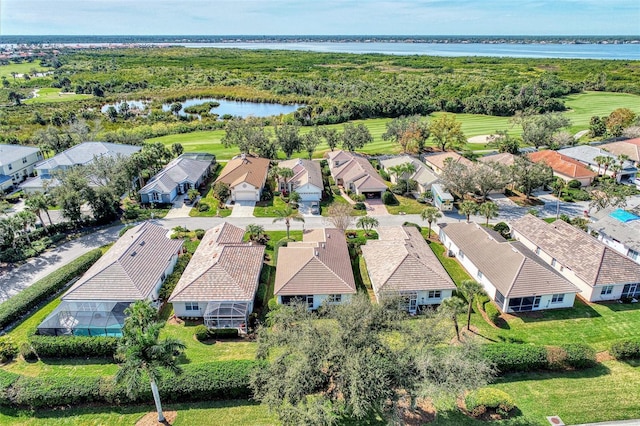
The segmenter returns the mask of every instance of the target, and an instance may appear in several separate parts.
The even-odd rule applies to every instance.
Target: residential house
[[[227,163],[214,183],[223,182],[230,186],[231,193],[231,200],[236,201],[259,201],[268,175],[270,160],[243,154],[235,157]]]
[[[422,159],[426,165],[432,169],[437,175],[441,174],[445,166],[448,159],[451,161],[462,164],[470,168],[473,164],[471,161],[453,151],[444,152],[432,153],[423,155]]]
[[[428,306],[439,305],[443,300],[452,296],[452,292],[457,288],[417,228],[412,226],[382,227],[377,228],[379,240],[369,240],[361,248],[368,272],[376,298],[379,302],[386,297],[402,297],[406,299],[408,312],[413,313]]]
[[[597,239],[609,247],[639,263],[640,263],[640,207],[635,210],[627,211],[620,209],[616,209],[608,208],[595,213],[591,217],[592,222],[588,223],[588,229],[593,233],[597,233]]]
[[[618,182],[625,180],[633,180],[636,175],[637,171],[632,160],[625,160],[621,166],[621,170],[615,171],[613,166],[609,166],[605,172],[605,166],[598,166],[596,159],[598,157],[609,157],[614,164],[618,163],[618,156],[597,147],[588,145],[581,145],[559,150],[560,154],[567,156],[576,160],[596,171],[600,168],[600,172],[612,177],[615,175]]]
[[[349,190],[359,195],[364,195],[368,198],[381,198],[382,194],[387,190],[387,185],[366,158],[354,153],[340,150],[338,151],[332,151],[327,154],[330,171],[337,185],[343,186],[345,190]]]
[[[128,145],[103,142],[84,142],[68,149],[46,160],[37,163],[34,168],[38,176],[28,180],[20,185],[25,192],[45,191],[47,187],[57,186],[58,182],[54,177],[55,172],[65,170],[73,167],[91,164],[95,158],[104,157],[127,157],[141,150],[141,146]]]
[[[582,298],[592,302],[640,296],[640,264],[623,255],[581,230],[561,220],[549,223],[531,215],[527,215],[511,223],[512,236],[538,255],[543,261],[551,266],[580,289]]]
[[[182,240],[169,238],[169,230],[148,221],[129,230],[93,265],[85,273],[62,297],[62,303],[37,327],[40,334],[57,335],[120,336],[125,317],[124,311],[131,303],[141,300],[158,301],[160,288],[166,277],[172,273],[183,244]]]
[[[475,223],[440,223],[440,239],[450,254],[456,257],[471,277],[482,285],[488,295],[503,312],[518,312],[572,307],[579,289],[538,257],[522,243],[507,241],[497,233]]]
[[[288,304],[294,301],[303,301],[311,309],[315,310],[324,304],[333,304],[346,302],[357,292],[346,241],[343,232],[333,228],[324,228],[304,231],[302,242],[289,242],[286,247],[281,247],[278,252],[278,263],[276,271],[274,294],[280,304]]]
[[[321,168],[319,163],[314,161],[303,159],[292,159],[290,160],[282,161],[277,165],[282,168],[290,168],[293,172],[293,177],[287,179],[285,184],[285,179],[280,178],[278,182],[278,189],[282,192],[297,192],[300,196],[302,202],[320,201],[322,198],[322,194],[324,186]]]
[[[630,161],[634,162],[636,166],[640,165],[640,138],[634,138],[636,139],[631,139],[603,144],[597,147],[610,153],[616,156],[622,155],[626,155]]]
[[[190,156],[186,156],[182,155],[173,160],[162,169],[159,173],[152,177],[144,187],[139,190],[142,203],[172,203],[179,195],[184,194],[190,189],[200,187],[211,173],[211,169],[215,161],[215,156],[208,154],[201,159],[196,159]]]
[[[227,222],[223,223],[207,231],[171,295],[169,300],[177,317],[203,318],[206,326],[211,329],[222,328],[235,328],[245,334],[249,315],[253,310],[253,304],[263,263],[265,246],[243,243],[244,230]]]
[[[543,163],[549,166],[553,171],[554,176],[561,178],[563,181],[568,182],[572,180],[578,180],[582,187],[589,186],[597,175],[595,172],[581,162],[552,150],[543,150],[528,154],[528,158],[535,163]]]
[[[34,174],[34,165],[43,158],[42,154],[38,148],[30,147],[21,145],[5,144],[0,144],[0,191],[5,191],[25,180],[28,176]]]
[[[413,164],[415,171],[410,174],[404,173],[400,178],[409,179],[416,181],[418,186],[417,190],[418,194],[426,193],[431,191],[431,185],[437,182],[439,178],[435,173],[422,162],[408,155],[403,155],[386,159],[380,161],[380,163],[383,168],[390,176],[391,182],[397,183],[397,178],[394,173],[390,170],[393,167],[409,163]]]
[[[504,152],[502,153],[496,153],[479,157],[478,160],[479,162],[487,164],[490,163],[495,163],[503,165],[508,167],[514,165],[516,156],[510,153]]]

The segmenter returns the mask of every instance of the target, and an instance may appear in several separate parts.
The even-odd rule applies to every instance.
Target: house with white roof
[[[285,184],[285,179],[279,178],[278,183],[279,191],[284,192],[297,192],[300,196],[301,201],[305,202],[318,201],[322,200],[323,184],[323,179],[320,164],[314,161],[305,159],[292,159],[290,160],[282,161],[277,165],[282,168],[290,168],[293,172],[293,177],[287,179]]]
[[[214,159],[212,155],[203,159],[195,159],[190,156],[181,155],[169,163],[157,174],[150,179],[144,187],[139,190],[142,203],[172,203],[179,195],[184,194],[190,189],[196,189],[203,184],[206,179],[210,174]]]
[[[5,191],[18,184],[34,173],[34,165],[43,158],[40,149],[21,145],[5,144],[0,144],[0,191]]]
[[[327,153],[328,162],[331,173],[337,185],[343,186],[345,190],[349,190],[359,195],[364,195],[368,198],[381,198],[383,193],[387,190],[387,185],[366,158],[354,153],[340,150]]]
[[[527,215],[511,223],[511,235],[522,243],[546,263],[579,288],[581,297],[592,302],[611,300],[629,297],[640,298],[640,264],[623,255],[581,230],[561,220],[550,223],[531,215]]]
[[[412,314],[425,307],[438,305],[445,299],[451,297],[456,287],[446,271],[422,236],[419,230],[412,226],[396,227],[378,227],[379,240],[369,240],[361,248],[368,272],[376,298],[379,302],[386,297],[401,297],[406,299],[407,309]]]
[[[206,326],[211,329],[226,328],[236,328],[242,333],[246,333],[248,317],[253,310],[253,304],[264,259],[264,246],[243,242],[244,230],[227,222],[223,223],[207,231],[168,300],[172,304],[176,316],[185,318],[203,318]]]
[[[483,286],[487,294],[503,312],[519,312],[573,307],[575,296],[581,290],[539,258],[524,245],[518,242],[508,242],[497,233],[478,224],[477,223],[440,223],[440,239],[450,254],[456,257],[471,277]]]
[[[169,238],[170,231],[149,221],[126,231],[103,256],[85,272],[86,273],[63,294],[61,303],[38,327],[38,333],[48,335],[120,336],[125,317],[124,311],[131,303],[141,300],[158,301],[160,288],[166,277],[172,273],[183,245],[183,240]]]
[[[270,159],[255,157],[243,154],[234,158],[227,163],[214,183],[222,182],[229,185],[231,193],[231,200],[236,201],[259,201],[267,179],[270,163]]]
[[[588,166],[592,169],[604,173],[609,176],[615,175],[618,182],[625,180],[633,180],[636,176],[637,170],[632,160],[626,160],[621,163],[621,170],[616,172],[610,165],[605,172],[605,166],[601,165],[599,166],[596,160],[597,157],[605,157],[610,158],[613,164],[619,163],[618,156],[604,150],[599,147],[587,145],[580,145],[563,149],[556,152],[574,159]]]
[[[640,207],[630,211],[609,208],[595,213],[591,217],[592,222],[587,225],[589,230],[597,235],[597,239],[609,247],[626,256],[640,264]]]
[[[380,163],[383,168],[390,176],[392,182],[397,184],[397,178],[394,173],[390,171],[390,168],[409,163],[413,164],[415,170],[412,174],[405,173],[400,177],[403,179],[410,179],[416,181],[418,186],[417,191],[420,194],[432,191],[431,190],[431,185],[437,182],[439,178],[435,173],[422,162],[408,155],[404,155],[385,159],[380,161]]]

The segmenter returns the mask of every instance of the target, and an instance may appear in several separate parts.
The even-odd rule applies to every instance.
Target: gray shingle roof
[[[610,248],[581,230],[563,221],[559,220],[550,224],[531,215],[527,215],[511,223],[511,228],[533,243],[546,253],[554,258],[562,265],[569,268],[580,278],[591,286],[640,282],[640,265]]]
[[[322,190],[324,186],[323,183],[321,168],[319,163],[314,161],[303,159],[292,159],[279,162],[279,167],[288,168],[292,169],[294,173],[293,177],[288,180],[292,182],[294,190],[299,187],[303,186],[308,183],[313,185]]]
[[[265,246],[259,245],[253,245],[242,242],[245,230],[225,222],[207,231],[169,299],[169,302],[194,301],[253,301],[258,286],[259,278],[263,263]]]
[[[640,253],[640,220],[635,220],[625,223],[610,216],[611,210],[610,208],[605,216],[604,214],[603,216],[589,225],[589,229],[617,240],[626,246]]]
[[[179,252],[183,244],[182,240],[167,238],[168,230],[151,222],[146,222],[127,231],[63,296],[64,301],[79,300],[134,301],[148,298],[167,267],[172,256]]]
[[[599,156],[609,157],[616,160],[617,156],[598,147],[587,145],[580,145],[563,149],[556,151],[569,157],[573,158],[578,161],[589,164],[597,168],[597,163],[594,159]],[[633,163],[630,161],[626,161],[622,164],[624,169],[634,169]]]
[[[342,179],[345,185],[353,182],[355,187],[359,192],[364,191],[385,191],[387,187],[384,181],[366,158],[354,153],[350,153],[343,151],[339,151],[330,153],[329,158],[333,160],[337,158],[341,160],[348,159],[345,163],[331,169],[334,180]]]
[[[356,287],[345,237],[339,230],[331,228],[304,231],[303,242],[293,242],[279,249],[276,273],[274,295],[356,294]]]
[[[183,157],[178,157],[165,166],[161,171],[149,180],[149,182],[138,192],[146,193],[152,191],[157,191],[163,193],[169,193],[180,183],[188,182],[194,184],[206,173],[212,162],[205,160],[199,160]]]
[[[409,178],[414,180],[424,186],[428,186],[439,180],[437,175],[422,162],[408,155],[399,156],[379,161],[385,169],[399,165],[408,163],[412,163],[416,170]]]
[[[536,256],[521,243],[510,243],[501,238],[496,238],[494,233],[475,223],[444,223],[439,225],[446,235],[498,290],[507,298],[533,296],[531,295],[578,293],[579,289]]]
[[[5,144],[0,144],[0,166],[3,165],[8,164],[32,154],[38,152],[39,150],[38,148],[25,146],[21,145]]]
[[[379,240],[370,240],[361,248],[375,293],[431,290],[437,290],[456,289],[455,285],[437,258],[420,233],[415,227],[378,227]]]
[[[60,153],[49,159],[43,161],[37,164],[37,168],[51,170],[61,166],[67,167],[77,165],[82,165],[91,163],[95,157],[100,157],[105,156],[114,157],[119,155],[128,156],[136,152],[140,151],[142,147],[138,146],[101,142],[84,142],[68,149]]]

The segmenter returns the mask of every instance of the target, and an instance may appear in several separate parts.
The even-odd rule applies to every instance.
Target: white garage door
[[[301,201],[317,201],[320,199],[320,195],[318,193],[314,192],[300,192],[299,194],[301,198]]]
[[[235,194],[235,200],[238,201],[256,201],[256,192],[257,191],[254,190],[250,191],[236,191]]]

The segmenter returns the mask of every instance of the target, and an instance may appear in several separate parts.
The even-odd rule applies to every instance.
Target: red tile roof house
[[[266,182],[270,163],[270,160],[264,158],[254,157],[243,154],[234,158],[228,162],[214,183],[223,182],[229,185],[231,192],[231,201],[260,201],[260,197],[263,189]]]
[[[362,194],[369,198],[381,198],[382,194],[387,190],[387,185],[367,159],[357,154],[340,150],[327,153],[329,167],[332,175],[337,185],[343,186],[345,190],[349,190],[359,195]]]
[[[252,311],[264,258],[265,246],[243,243],[244,230],[227,222],[223,223],[207,231],[171,295],[169,301],[173,306],[176,316],[203,318],[206,326],[211,329],[222,328],[236,328],[242,333],[246,332],[247,317]]]
[[[324,303],[336,304],[348,301],[357,292],[346,241],[343,233],[333,228],[305,230],[302,242],[291,242],[285,247],[281,247],[278,252],[278,261],[276,272],[274,293],[279,303],[288,304],[296,300],[304,301],[308,305],[309,309],[316,310]]]
[[[578,161],[552,150],[544,150],[528,154],[529,159],[536,163],[544,163],[551,167],[554,175],[562,179],[567,182],[573,180],[579,181],[582,187],[589,186],[597,175],[597,173],[593,171]]]
[[[508,242],[497,233],[475,223],[440,223],[440,239],[450,253],[455,256],[473,279],[482,284],[488,295],[503,312],[516,312],[573,307],[575,297],[579,289],[539,258],[523,244],[518,242]]]
[[[158,301],[160,288],[166,277],[172,273],[184,241],[169,238],[167,229],[148,221],[129,230],[93,265],[83,275],[62,297],[62,302],[38,327],[40,334],[57,335],[66,334],[100,336],[120,336],[125,316],[124,311],[132,302],[140,300]]]
[[[558,220],[550,224],[532,215],[527,215],[511,223],[512,236],[538,255],[538,256],[581,290],[580,296],[589,301],[593,302],[640,296],[640,265],[599,241],[583,231],[563,221]]]
[[[431,305],[439,305],[443,300],[452,296],[452,291],[457,288],[437,258],[420,233],[417,228],[411,226],[403,227],[381,227],[377,229],[379,236],[379,240],[370,240],[361,247],[377,301],[387,296],[398,296],[406,298],[408,311],[413,314],[421,308]]]

